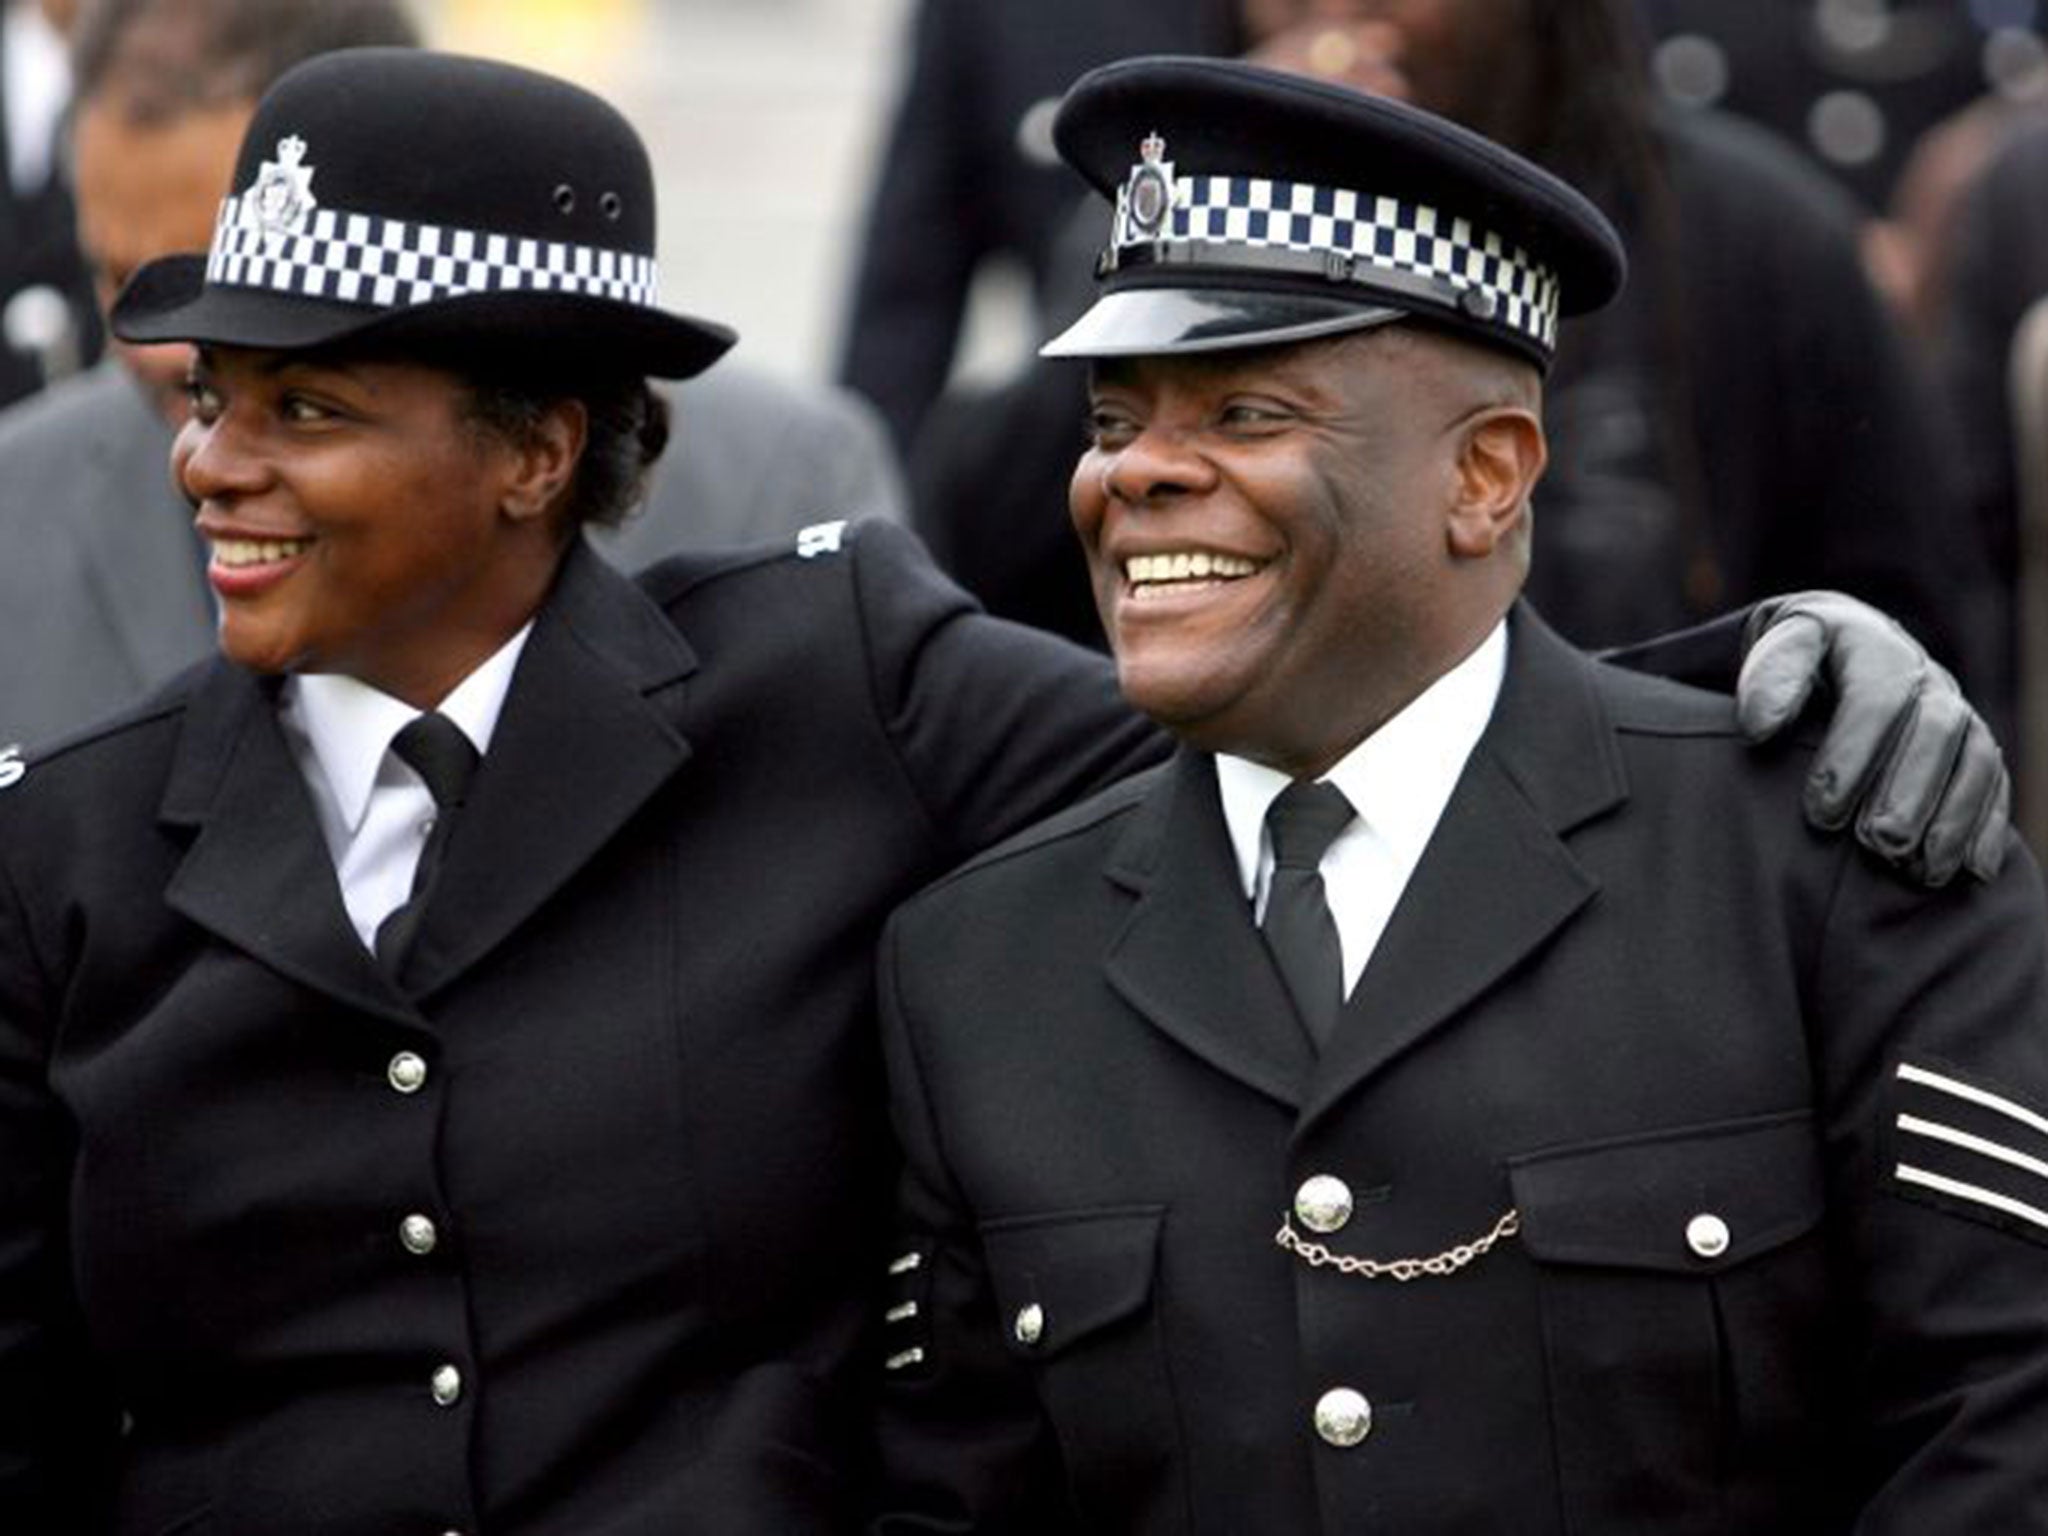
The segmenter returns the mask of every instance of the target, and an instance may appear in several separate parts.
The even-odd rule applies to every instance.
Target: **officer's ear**
[[[1547,445],[1540,419],[1534,411],[1518,405],[1494,405],[1476,412],[1458,426],[1455,496],[1448,521],[1447,535],[1450,552],[1458,558],[1481,559],[1491,556],[1504,540],[1516,534],[1526,520],[1529,496],[1547,461]]]
[[[588,440],[588,409],[581,400],[571,397],[551,401],[513,440],[504,442],[505,454],[500,502],[503,515],[514,523],[542,517],[554,520],[573,488],[575,472]]]

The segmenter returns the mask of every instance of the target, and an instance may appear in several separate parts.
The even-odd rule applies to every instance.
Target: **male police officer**
[[[1071,499],[1127,696],[1182,739],[1176,761],[984,856],[901,913],[884,948],[883,983],[895,1107],[910,1159],[882,1445],[894,1488],[881,1529],[1058,1532],[1922,1533],[2048,1530],[2048,912],[2024,854],[1990,884],[1911,892],[1852,848],[1788,829],[1806,754],[1745,752],[1728,701],[1617,673],[1562,644],[1518,598],[1544,445],[1539,387],[1559,313],[1595,308],[1617,289],[1623,262],[1610,228],[1573,190],[1485,141],[1411,109],[1240,64],[1152,59],[1084,78],[1058,120],[1061,150],[1118,203],[1101,299],[1050,351],[1093,358],[1093,438]]]

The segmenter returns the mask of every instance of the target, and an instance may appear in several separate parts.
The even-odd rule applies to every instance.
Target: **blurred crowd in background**
[[[849,513],[908,519],[992,609],[1099,644],[1082,570],[1063,523],[1064,483],[1082,432],[1082,377],[1031,348],[1082,303],[1105,221],[1055,155],[1049,123],[1060,90],[1089,65],[1138,52],[1238,55],[1403,96],[1472,125],[1559,171],[1599,202],[1628,239],[1633,273],[1625,302],[1568,332],[1548,387],[1553,467],[1537,500],[1534,600],[1573,640],[1614,645],[1779,589],[1838,586],[1885,606],[1958,672],[2017,760],[2026,824],[2048,827],[2048,533],[2048,386],[2048,0],[797,0],[419,0],[408,8],[427,44],[535,63],[607,94],[639,125],[658,161],[664,301],[739,329],[738,378],[757,382],[701,404],[701,454],[760,456],[744,483],[705,490],[670,465],[671,496],[621,563]],[[182,409],[177,359],[102,358],[101,306],[141,259],[202,241],[253,95],[219,132],[185,102],[138,112],[132,81],[98,118],[81,35],[258,23],[293,0],[7,0],[0,56],[7,180],[0,212],[0,457],[0,602],[34,607],[38,582],[5,580],[8,561],[68,559],[48,538],[49,496],[17,471],[46,442],[74,442],[79,412],[120,413],[79,381],[142,383],[166,434]],[[0,744],[81,724],[156,678],[140,662],[36,715],[0,663]],[[128,498],[165,519],[162,480]],[[69,388],[62,432],[37,395]],[[8,611],[15,634],[63,616]],[[349,0],[297,0],[299,11],[346,12]]]

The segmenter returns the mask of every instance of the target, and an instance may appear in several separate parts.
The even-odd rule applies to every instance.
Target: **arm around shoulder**
[[[906,771],[953,855],[960,859],[1166,755],[1165,737],[1124,704],[1106,658],[1040,631],[991,617],[940,573],[912,534],[889,526],[872,524],[848,529],[862,633],[877,706]]]
[[[1607,659],[1630,668],[1735,693],[1745,734],[1759,742],[1789,728],[1813,706],[1827,709],[1826,736],[1808,782],[1804,812],[1811,823],[1830,832],[1853,826],[1855,838],[1913,883],[1939,887],[1964,869],[1980,880],[1995,876],[2002,858],[2010,803],[2009,777],[1998,744],[1953,679],[1904,629],[1879,610],[1837,592],[1813,591],[1773,597],[1709,623],[1611,653]]]

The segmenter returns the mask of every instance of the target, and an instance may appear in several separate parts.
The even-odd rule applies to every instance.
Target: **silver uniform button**
[[[387,1078],[391,1087],[399,1093],[408,1094],[418,1091],[426,1082],[428,1074],[427,1064],[421,1056],[409,1051],[401,1051],[391,1058],[387,1068]]]
[[[463,1390],[462,1376],[458,1368],[451,1364],[444,1364],[435,1369],[431,1378],[431,1390],[434,1402],[441,1407],[451,1407],[459,1401]]]
[[[1332,1447],[1347,1448],[1359,1445],[1371,1431],[1373,1418],[1371,1405],[1363,1395],[1350,1388],[1340,1387],[1325,1392],[1314,1407],[1314,1423],[1317,1434]]]
[[[1329,1175],[1316,1175],[1304,1181],[1297,1191],[1294,1206],[1296,1216],[1310,1231],[1326,1235],[1340,1230],[1350,1219],[1354,1210],[1353,1192],[1343,1180]]]
[[[1687,1224],[1685,1238],[1688,1247],[1698,1258],[1715,1259],[1726,1253],[1731,1243],[1731,1232],[1726,1222],[1719,1216],[1709,1213],[1703,1213],[1693,1217]]]
[[[432,1253],[437,1245],[438,1237],[436,1225],[428,1216],[416,1213],[405,1216],[400,1225],[400,1240],[406,1251],[417,1256],[424,1256]]]
[[[1014,1321],[1014,1336],[1020,1344],[1029,1347],[1037,1345],[1043,1336],[1045,1321],[1045,1316],[1040,1304],[1032,1303],[1019,1308]]]

